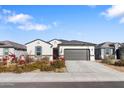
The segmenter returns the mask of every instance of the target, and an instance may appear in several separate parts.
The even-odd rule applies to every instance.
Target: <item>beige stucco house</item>
[[[60,57],[58,56],[62,56],[66,59],[64,60],[88,60],[93,61],[95,60],[95,56],[94,51],[95,53],[94,48],[95,50],[95,44],[81,41],[73,40],[68,41],[70,40],[55,39],[54,39],[48,42],[51,43],[53,46],[53,57],[54,59]]]
[[[32,56],[36,58],[37,57],[41,58],[46,57],[50,58],[49,59],[49,60],[53,60],[53,50],[52,45],[48,42],[44,41],[40,39],[35,39],[37,40],[34,40],[25,44],[27,48],[27,52],[29,56]]]

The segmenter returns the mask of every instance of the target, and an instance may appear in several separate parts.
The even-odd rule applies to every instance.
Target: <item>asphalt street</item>
[[[22,83],[24,82],[19,83],[15,82],[17,83],[12,82],[14,83],[10,82],[12,83],[7,82],[9,83],[0,83],[0,88],[124,88],[124,82],[118,82],[112,81],[114,82],[29,82],[25,83],[27,82]]]

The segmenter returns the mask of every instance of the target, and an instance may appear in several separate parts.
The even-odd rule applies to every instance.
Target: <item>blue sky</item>
[[[9,40],[24,44],[35,39],[42,39],[47,41],[55,38],[71,40],[79,40],[88,42],[99,43],[108,41],[117,42],[124,42],[124,17],[123,19],[124,13],[124,8],[121,6],[106,6],[108,5],[102,6],[18,6],[14,6],[10,5],[12,6],[0,6],[0,40]]]

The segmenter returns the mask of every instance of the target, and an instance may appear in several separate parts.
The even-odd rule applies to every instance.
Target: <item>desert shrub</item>
[[[6,67],[0,67],[0,73],[5,72],[6,72]]]
[[[52,66],[55,68],[61,68],[65,67],[65,62],[61,60],[55,60],[55,61],[51,63],[51,67]]]
[[[48,57],[44,57],[40,60],[49,62],[49,58]]]
[[[55,69],[50,65],[41,65],[40,70],[41,71],[53,71]]]
[[[25,58],[27,64],[28,63],[34,62],[34,59],[31,57],[27,55]]]
[[[29,72],[35,70],[35,68],[30,64],[26,65],[24,65],[21,67],[24,73],[25,72]]]
[[[16,68],[18,66],[14,65],[10,65],[12,66],[6,67],[6,72],[13,72]]]
[[[64,68],[58,68],[60,69],[56,68],[54,71],[58,73],[62,73],[65,72],[66,69]]]
[[[124,66],[124,59],[120,59],[120,61],[116,61],[115,64],[115,66]]]
[[[124,59],[119,60],[122,62],[120,63],[124,63]]]
[[[40,69],[42,65],[46,65],[45,66],[49,65],[49,62],[43,61],[37,61],[31,64],[34,68],[36,68]]]
[[[0,62],[0,66],[3,66],[3,62]]]
[[[35,61],[36,63],[41,62],[41,64],[44,63],[44,64],[48,64],[49,62],[49,58],[47,57],[43,57],[45,58],[40,58]]]
[[[113,55],[108,56],[109,59],[115,59],[115,56]]]
[[[40,71],[56,71],[56,69],[60,69],[66,66],[65,65],[65,64],[63,60],[55,60],[54,62],[50,63],[47,58],[43,58],[45,59],[37,60],[35,62],[27,63],[27,62],[23,64],[19,64],[20,61],[11,65],[8,67],[2,63],[0,65],[0,73],[3,72],[12,72],[17,73],[30,72],[35,70],[40,69]],[[56,72],[60,72],[62,71],[58,71]]]
[[[113,55],[106,57],[100,62],[113,65],[115,64],[115,60]]]
[[[115,64],[115,66],[122,66],[122,63],[120,61],[116,61]]]
[[[9,67],[3,66],[0,67],[0,72],[13,72],[16,66],[11,66]]]
[[[20,73],[24,72],[23,67],[19,66],[17,66],[14,70],[13,72],[16,73]]]

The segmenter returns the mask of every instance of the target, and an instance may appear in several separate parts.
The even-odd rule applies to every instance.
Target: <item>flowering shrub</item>
[[[27,55],[25,58],[26,62],[26,63],[30,63],[34,61],[35,60],[31,57]]]
[[[19,62],[18,60],[19,65],[25,64],[26,62],[24,55],[22,55],[21,57],[20,55]]]
[[[3,64],[6,65],[7,63],[8,57],[7,56],[3,57],[2,61],[3,59]]]
[[[22,65],[26,63],[24,60],[19,60],[18,63],[20,65]]]
[[[56,60],[52,62],[50,62],[51,66],[55,67],[56,68],[61,68],[65,67],[65,62],[63,60],[59,59],[57,60]]]
[[[16,55],[12,54],[8,56],[12,57],[11,58],[11,63],[17,63],[17,59]]]
[[[60,56],[59,59],[61,61],[65,61],[65,60],[64,56]]]
[[[58,60],[50,61],[49,62],[48,58],[45,58],[31,62],[27,62],[26,59],[27,58],[23,55],[21,56],[17,59],[18,58],[14,55],[8,55],[10,56],[6,56],[2,59],[3,61],[2,65],[1,63],[0,66],[0,72],[11,72],[18,73],[29,72],[39,69],[41,71],[48,71],[61,72],[57,70],[62,69],[66,66],[65,65],[64,58],[59,58]],[[66,71],[64,70],[60,71],[62,72]],[[11,64],[13,63],[15,62],[15,64]],[[4,62],[4,66],[3,64]]]

